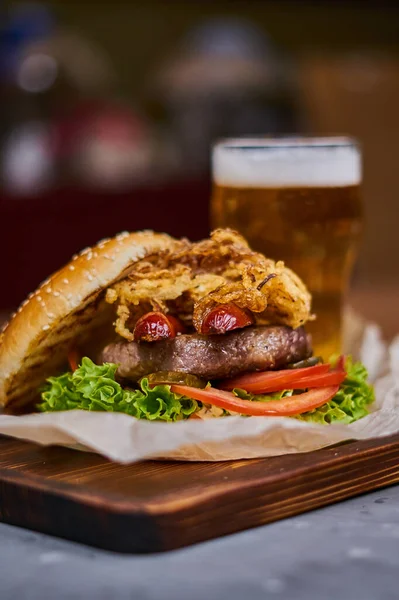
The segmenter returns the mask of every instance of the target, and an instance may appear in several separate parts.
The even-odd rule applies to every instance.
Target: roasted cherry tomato
[[[239,307],[233,303],[219,305],[210,310],[205,316],[202,322],[200,333],[207,335],[216,334],[223,334],[230,331],[248,326],[254,324],[254,316],[248,311]]]
[[[180,334],[185,332],[185,327],[183,323],[178,318],[173,316],[174,315],[167,315],[167,318],[171,324],[174,329],[175,335]]]
[[[142,316],[137,322],[134,329],[134,337],[135,341],[141,341],[152,342],[174,338],[179,333],[181,333],[185,330],[183,324],[175,317],[164,314],[160,312],[149,312]]]
[[[204,403],[213,405],[223,409],[245,415],[258,416],[292,416],[301,414],[317,408],[329,401],[339,391],[339,386],[324,387],[316,389],[300,394],[285,397],[280,400],[264,402],[240,399],[229,392],[213,388],[199,389],[176,384],[171,386],[171,391],[188,397]]]

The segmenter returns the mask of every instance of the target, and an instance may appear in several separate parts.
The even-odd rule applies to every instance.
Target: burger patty
[[[117,375],[122,378],[136,381],[141,377],[159,371],[172,371],[192,374],[211,380],[231,377],[244,372],[277,369],[309,357],[312,353],[310,338],[303,328],[294,329],[284,326],[261,326],[250,327],[223,335],[206,336],[198,334],[188,334],[180,335],[170,340],[151,343],[121,342],[110,344],[102,352],[102,361],[119,364]]]

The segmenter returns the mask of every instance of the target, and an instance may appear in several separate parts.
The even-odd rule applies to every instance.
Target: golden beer
[[[282,260],[302,277],[312,294],[313,300],[312,309],[317,318],[306,326],[313,338],[314,353],[326,358],[341,351],[342,307],[355,259],[362,226],[362,206],[360,192],[361,167],[359,150],[351,140],[330,138],[309,140],[239,140],[222,142],[215,147],[213,155],[214,184],[212,203],[212,220],[215,227],[231,227],[241,232],[253,248],[276,260]]]

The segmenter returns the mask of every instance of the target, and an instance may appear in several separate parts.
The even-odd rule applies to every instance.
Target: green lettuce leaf
[[[41,393],[42,402],[37,406],[40,411],[46,412],[78,409],[96,411],[122,412],[140,419],[171,421],[186,419],[203,406],[198,401],[170,392],[170,385],[160,385],[150,388],[147,379],[142,380],[138,389],[123,388],[115,379],[117,365],[108,363],[96,366],[89,358],[83,358],[81,365],[74,373],[69,372],[57,377],[50,377]],[[374,391],[372,386],[367,383],[367,371],[361,363],[354,363],[348,358],[346,364],[347,375],[335,397],[320,408],[294,417],[300,420],[323,424],[338,422],[350,423],[359,419],[368,414],[368,407],[374,400]],[[241,389],[234,389],[233,393],[239,398],[264,402],[281,399],[297,392],[286,390],[270,394],[253,395]],[[223,413],[229,415],[228,410]]]
[[[279,400],[285,397],[293,395],[293,390],[284,390],[268,394],[252,394],[241,389],[235,388],[233,390],[233,394],[242,399],[253,400],[264,402]]]
[[[77,409],[96,411],[122,412],[138,418],[152,420],[176,421],[186,418],[199,409],[196,401],[171,392],[169,385],[160,385],[150,388],[146,379],[142,380],[140,388],[135,390],[124,388],[115,380],[117,365],[113,364],[96,365],[88,358],[83,358],[81,365],[74,373],[69,372],[57,377],[50,377],[47,381],[46,385],[41,394],[42,402],[38,405],[38,409],[43,412],[59,411]]]

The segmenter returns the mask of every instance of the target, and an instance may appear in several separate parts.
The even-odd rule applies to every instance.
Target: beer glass
[[[216,144],[213,149],[212,159],[213,177],[212,214],[213,227],[230,227],[242,233],[253,248],[276,260],[282,260],[303,279],[312,294],[312,310],[317,319],[306,326],[313,338],[314,353],[326,359],[341,351],[342,306],[355,259],[362,226],[362,206],[360,193],[361,173],[361,155],[357,144],[350,138],[287,138],[227,139]]]

